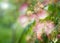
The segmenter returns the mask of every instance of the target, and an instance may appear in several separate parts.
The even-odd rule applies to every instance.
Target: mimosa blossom
[[[22,4],[19,10],[20,12],[20,14],[25,14],[28,8],[28,4],[24,3],[25,4]]]
[[[48,13],[44,10],[42,10],[38,13],[37,14],[38,18],[41,19],[45,19],[48,15]]]
[[[20,16],[18,20],[19,22],[22,26],[22,27],[26,27],[28,24],[29,20],[27,16],[25,15],[21,15],[23,16]]]
[[[51,21],[47,21],[45,22],[39,23],[35,26],[35,30],[34,31],[36,32],[37,36],[38,39],[40,35],[41,38],[42,33],[46,33],[48,35],[53,31],[55,26],[53,22]]]

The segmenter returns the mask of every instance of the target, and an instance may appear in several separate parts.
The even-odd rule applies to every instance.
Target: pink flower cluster
[[[51,21],[46,21],[44,22],[40,22],[36,24],[34,31],[36,32],[38,40],[40,38],[41,38],[42,33],[46,33],[48,35],[53,31],[55,26],[53,22]]]
[[[25,15],[21,15],[18,20],[19,20],[19,21],[21,25],[21,26],[25,28],[30,22],[35,20],[36,21],[36,25],[34,26],[34,30],[37,34],[37,38],[39,38],[42,34],[44,32],[48,35],[53,31],[55,26],[53,21],[48,20],[50,21],[40,22],[39,21],[40,18],[39,17],[44,17],[46,15],[44,14],[46,13],[42,12],[39,14],[35,14],[37,15],[33,14],[29,16]],[[41,16],[41,15],[42,15],[43,16]]]
[[[32,14],[29,16],[25,15],[21,15],[19,18],[19,20],[23,27],[25,27],[25,25],[26,25],[32,21],[36,20],[34,21],[39,22],[40,19],[45,19],[48,15],[46,11],[44,10],[40,11],[42,12],[36,14]]]
[[[27,14],[26,16],[26,13],[28,6],[27,4],[23,4],[23,5],[20,9],[20,11],[22,15],[19,16],[18,20],[22,27],[24,28],[30,23],[35,20],[36,21],[36,25],[34,26],[34,30],[37,34],[37,38],[40,38],[43,32],[47,34],[48,35],[53,31],[55,26],[53,21],[49,21],[51,20],[43,22],[38,21],[42,19],[43,21],[48,15],[46,11],[42,9],[41,11],[36,14],[32,14],[28,16]]]

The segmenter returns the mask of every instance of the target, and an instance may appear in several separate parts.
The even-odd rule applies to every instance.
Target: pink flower
[[[34,31],[35,31],[38,39],[41,39],[41,36],[43,32],[44,27],[44,23],[40,23],[36,24]]]
[[[38,22],[35,27],[34,31],[36,32],[37,38],[43,34],[44,33],[46,33],[48,35],[53,31],[55,26],[53,22],[51,21],[48,21],[44,22],[41,23],[40,21],[40,23]]]
[[[38,20],[37,16],[34,14],[33,14],[29,16],[30,22],[35,20],[36,22]]]
[[[18,20],[19,20],[19,21],[22,26],[22,27],[26,27],[27,26],[29,21],[27,16],[25,15],[21,15]]]
[[[41,19],[45,19],[48,15],[48,13],[44,10],[42,10],[38,13],[37,14],[38,18]]]
[[[22,26],[23,27],[25,27],[29,24],[35,21],[33,20],[36,20],[36,16],[37,15],[33,14],[29,16],[25,15],[20,15],[19,19],[18,19],[20,23]]]
[[[25,14],[28,8],[28,4],[24,3],[25,4],[22,4],[19,10],[20,10],[20,14]]]
[[[45,31],[48,36],[52,31],[53,31],[55,26],[53,22],[52,21],[48,21],[47,20],[46,25]]]

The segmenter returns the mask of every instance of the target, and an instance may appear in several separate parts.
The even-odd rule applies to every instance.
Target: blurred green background
[[[15,37],[16,35],[15,36],[16,32],[14,32],[15,30],[13,27],[13,26],[16,22],[18,17],[18,10],[17,12],[18,8],[17,8],[19,6],[16,5],[16,1],[14,0],[0,0],[0,43],[14,43],[14,40],[13,39],[17,38]],[[1,8],[1,6],[2,6],[2,7]],[[16,6],[17,6],[17,7],[16,7]]]

